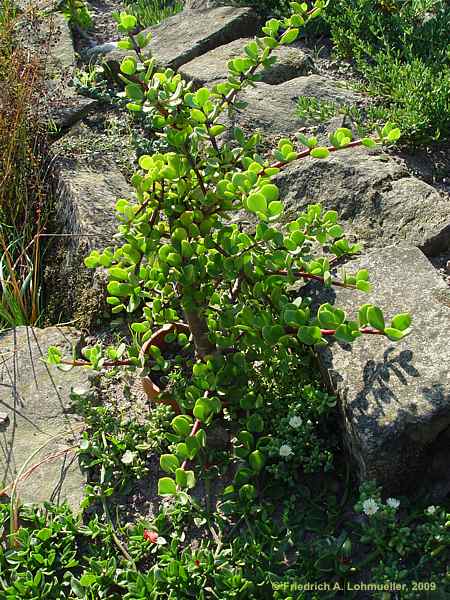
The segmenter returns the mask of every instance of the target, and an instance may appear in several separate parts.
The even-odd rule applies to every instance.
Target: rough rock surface
[[[27,11],[20,22],[21,26],[17,29],[20,43],[37,55],[45,65],[45,78],[41,98],[41,105],[42,114],[50,121],[51,125],[59,129],[65,129],[81,119],[92,107],[96,105],[97,101],[78,95],[73,87],[69,85],[76,63],[75,52],[70,28],[64,16],[57,12],[39,14],[39,8],[49,10],[52,6],[47,2],[45,6],[40,6],[33,3],[33,11]],[[28,5],[23,5],[24,9],[28,9]]]
[[[185,10],[167,19],[158,25],[144,31],[152,33],[152,40],[147,48],[152,54],[160,66],[176,69],[197,57],[221,45],[246,36],[256,33],[260,21],[251,8],[236,8],[228,6],[221,7],[202,10]],[[124,56],[131,53],[118,50],[114,50],[106,54],[106,61],[112,71],[117,71],[118,65]]]
[[[185,9],[204,9],[213,8],[218,6],[229,5],[233,5],[233,2],[230,0],[185,0]]]
[[[75,414],[70,397],[71,387],[89,390],[88,371],[81,369],[63,372],[41,360],[49,346],[55,345],[70,356],[72,347],[79,339],[77,332],[71,328],[55,327],[44,329],[20,327],[0,335],[0,409],[7,417],[0,426],[1,433],[0,472],[0,491],[14,480],[25,463],[29,461],[23,472],[51,455],[59,455],[37,467],[17,488],[18,495],[23,502],[41,502],[50,499],[57,502],[68,501],[76,510],[83,495],[84,478],[73,452],[63,452],[76,444],[82,425],[80,418]]]
[[[107,170],[99,171],[90,170],[73,161],[60,160],[54,163],[53,173],[55,196],[55,230],[63,235],[53,247],[54,256],[46,261],[48,265],[45,278],[48,309],[53,321],[69,320],[75,317],[81,319],[79,324],[88,327],[104,308],[104,278],[97,270],[87,269],[82,261],[91,250],[113,245],[113,237],[117,228],[114,207],[118,198],[131,198],[133,191],[115,165],[111,165]],[[60,297],[60,290],[64,290],[64,302]],[[50,269],[56,263],[57,269]]]
[[[337,152],[325,160],[306,159],[291,165],[277,177],[285,207],[284,222],[290,221],[311,202],[321,202],[325,208],[338,210],[340,221],[346,225],[346,231],[353,234],[366,245],[379,247],[396,242],[405,242],[419,247],[427,254],[433,255],[448,247],[450,240],[450,203],[441,197],[433,187],[415,177],[411,177],[404,166],[390,158],[382,155],[370,155],[366,149],[350,149]]]
[[[227,79],[227,64],[229,60],[244,55],[244,48],[253,38],[241,38],[224,45],[198,57],[182,66],[178,71],[188,80],[193,80],[196,84],[211,86]],[[312,60],[300,48],[293,46],[281,46],[272,53],[278,59],[274,66],[260,72],[261,81],[273,85],[279,84],[305,74],[313,68]]]
[[[365,302],[376,304],[382,308],[387,319],[399,312],[410,312],[413,317],[412,333],[399,343],[393,343],[381,336],[362,336],[351,346],[334,343],[321,353],[321,361],[339,395],[347,443],[357,465],[361,480],[374,479],[385,486],[386,495],[417,486],[418,481],[425,483],[423,475],[429,476],[429,482],[438,496],[450,492],[450,455],[448,451],[450,438],[450,344],[450,290],[439,277],[425,256],[416,248],[405,246],[391,246],[359,258],[348,265],[348,269],[368,268],[375,288],[371,294],[356,293],[352,290],[338,289],[334,292],[336,305],[345,309],[348,315],[356,315],[358,307]]]
[[[116,232],[117,222],[115,216],[114,206],[118,198],[129,198],[132,193],[132,188],[115,166],[111,166],[107,171],[92,171],[78,166],[76,162],[62,160],[55,165],[56,195],[56,205],[55,210],[58,222],[67,233],[80,237],[71,238],[71,244],[78,244],[81,237],[89,249],[101,248],[112,243],[112,235]]]
[[[316,74],[303,77],[297,77],[279,85],[270,85],[266,83],[258,83],[255,88],[248,88],[240,95],[240,99],[249,104],[245,109],[234,114],[232,118],[233,124],[242,128],[248,132],[261,131],[268,135],[274,136],[291,135],[296,132],[302,127],[310,124],[295,115],[297,99],[301,96],[313,97],[322,100],[332,101],[338,104],[355,104],[361,99],[358,95],[344,88],[340,83]]]

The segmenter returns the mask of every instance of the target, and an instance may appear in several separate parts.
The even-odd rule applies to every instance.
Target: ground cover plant
[[[326,474],[318,464],[310,475],[293,465],[302,463],[302,449],[296,447],[290,457],[278,455],[271,463],[274,470],[291,463],[290,474],[276,485],[270,475],[259,480],[260,496],[231,510],[227,500],[207,493],[199,497],[179,497],[164,502],[153,518],[126,519],[127,499],[113,511],[111,488],[119,489],[123,482],[135,483],[142,456],[148,459],[156,447],[142,451],[143,432],[155,433],[148,438],[164,445],[162,432],[170,430],[171,410],[160,406],[139,432],[131,418],[125,424],[120,412],[97,404],[94,398],[74,395],[74,400],[82,403],[88,419],[90,447],[83,445],[83,460],[100,461],[109,475],[88,491],[82,515],[76,515],[66,506],[22,507],[19,512],[19,527],[11,533],[9,505],[0,505],[0,590],[6,599],[105,599],[112,600],[214,598],[263,599],[361,599],[358,584],[364,580],[380,586],[370,595],[377,600],[445,599],[450,589],[447,554],[450,548],[449,507],[436,506],[423,501],[413,504],[406,498],[386,498],[373,483],[358,488],[339,459],[339,447],[332,443],[324,425],[327,421],[332,432],[336,416],[332,405],[324,410],[324,391],[303,360],[288,365],[275,358],[258,373],[259,388],[266,401],[266,416],[274,421],[289,419],[293,431],[299,431],[299,417],[313,420],[316,433],[321,432],[320,449],[333,453],[333,469]],[[331,589],[301,591],[301,586],[313,582],[327,585]],[[222,466],[217,454],[208,456],[213,473]],[[308,388],[306,402],[295,393],[301,388]],[[393,584],[406,587],[400,593],[391,591]],[[273,370],[285,372],[274,383]],[[106,511],[94,508],[98,501],[105,503]],[[149,486],[151,479],[142,479],[143,486]],[[129,461],[130,451],[139,459]]]
[[[450,55],[449,50],[450,28],[450,8],[446,0],[395,0],[386,2],[382,0],[339,0],[330,4],[320,26],[321,32],[330,35],[336,52],[339,56],[350,60],[363,79],[361,87],[377,101],[371,108],[368,117],[369,122],[391,120],[402,124],[402,139],[413,144],[425,144],[435,141],[448,141],[450,134]]]
[[[128,11],[136,17],[140,26],[147,27],[158,24],[165,19],[179,12],[183,9],[183,2],[180,0],[127,0],[125,3]]]
[[[45,52],[40,57],[16,46],[14,33],[18,18],[18,14],[14,5],[10,0],[2,0],[0,14],[0,79],[2,83],[0,91],[0,325],[11,326],[37,322],[40,315],[40,287],[41,235],[47,218],[45,176],[46,170],[45,161],[46,135],[45,126],[36,114],[42,95],[42,86]]]
[[[61,4],[60,9],[72,27],[73,28],[78,28],[82,30],[91,28],[93,24],[92,17],[89,11],[87,4],[84,0],[66,0]]]

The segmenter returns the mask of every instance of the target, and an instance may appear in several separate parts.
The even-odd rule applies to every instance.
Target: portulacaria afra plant
[[[330,145],[322,148],[314,137],[299,136],[294,140],[282,138],[272,156],[259,155],[260,134],[247,135],[238,128],[227,128],[227,113],[244,108],[238,93],[258,80],[258,71],[275,63],[273,49],[295,41],[302,26],[321,12],[324,2],[318,1],[312,8],[293,1],[291,17],[281,20],[270,19],[262,29],[262,36],[245,45],[243,56],[229,61],[228,80],[209,89],[205,87],[196,90],[171,69],[157,70],[155,60],[144,53],[150,37],[142,33],[134,34],[136,19],[132,15],[120,14],[120,30],[128,35],[119,45],[135,53],[124,58],[120,68],[129,110],[142,113],[170,152],[140,156],[138,172],[132,178],[136,198],[117,200],[120,242],[116,247],[92,252],[85,265],[109,269],[108,300],[113,313],[128,313],[133,319],[134,342],[128,347],[103,349],[96,347],[85,350],[85,360],[72,362],[97,367],[117,365],[165,368],[168,363],[159,347],[152,345],[146,355],[139,349],[160,325],[184,323],[190,329],[175,327],[168,337],[188,359],[174,360],[177,365],[184,361],[186,383],[173,424],[171,453],[161,456],[161,467],[168,474],[159,481],[160,494],[176,494],[195,485],[195,461],[207,441],[207,428],[216,416],[226,412],[231,420],[235,443],[234,455],[241,463],[233,486],[227,490],[247,501],[257,493],[251,478],[261,472],[265,463],[264,434],[270,428],[259,413],[263,399],[248,385],[255,363],[273,355],[286,356],[308,346],[326,345],[333,338],[350,343],[364,334],[387,336],[391,341],[405,337],[412,319],[406,314],[395,315],[388,325],[380,307],[365,303],[354,316],[326,302],[314,311],[306,294],[290,292],[294,283],[314,281],[327,286],[341,286],[365,292],[371,291],[367,270],[335,276],[336,261],[361,249],[346,239],[336,212],[313,203],[282,230],[275,225],[283,212],[283,203],[274,178],[285,166],[299,160],[326,159],[330,153],[346,148],[396,142],[401,132],[390,123],[373,139],[352,140],[352,131],[341,127],[330,136]],[[254,231],[245,231],[230,218],[246,213],[253,215]],[[51,348],[49,354],[51,362],[65,363],[57,351]]]

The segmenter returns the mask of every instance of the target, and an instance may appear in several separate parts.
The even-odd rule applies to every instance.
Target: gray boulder
[[[40,463],[38,467],[29,471],[29,476],[19,482],[16,492],[22,502],[31,503],[49,500],[56,502],[68,501],[74,509],[78,509],[83,495],[84,476],[79,467],[75,452],[83,425],[81,419],[75,414],[70,397],[71,388],[87,392],[90,388],[87,369],[75,369],[69,372],[63,372],[52,366],[47,365],[41,358],[46,355],[48,346],[56,346],[69,357],[73,346],[78,342],[79,334],[69,327],[54,327],[46,329],[19,327],[0,334],[0,409],[4,415],[0,425],[2,433],[2,451],[0,455],[0,490],[6,488],[5,497],[12,493],[10,485],[22,471],[24,477],[29,469]]]
[[[78,121],[91,109],[96,105],[97,101],[80,96],[70,84],[71,79],[75,68],[76,60],[70,28],[64,16],[60,12],[44,13],[36,17],[39,6],[33,3],[33,11],[24,13],[19,19],[17,31],[18,43],[40,59],[45,67],[45,75],[40,97],[40,103],[35,110],[50,123],[52,127],[59,129],[66,129]],[[47,4],[46,11],[52,7]],[[36,15],[32,20],[30,14]],[[24,5],[24,9],[29,7]]]
[[[120,198],[131,198],[133,190],[116,166],[111,164],[106,168],[94,170],[85,167],[72,160],[57,159],[53,164],[53,182],[55,202],[55,214],[54,225],[56,232],[60,237],[55,237],[51,255],[46,258],[45,280],[46,296],[46,312],[51,323],[77,319],[79,327],[90,328],[105,310],[105,277],[100,271],[85,268],[83,260],[94,249],[101,249],[113,245],[113,235],[118,231],[114,208],[116,201]]]
[[[294,78],[279,85],[270,85],[266,83],[259,83],[254,87],[248,87],[238,98],[246,102],[247,106],[244,110],[233,113],[231,120],[232,124],[240,127],[249,133],[257,130],[274,137],[293,134],[303,127],[312,124],[296,116],[297,99],[301,96],[313,97],[321,100],[332,101],[339,105],[356,103],[361,99],[358,95],[344,88],[342,83],[315,74],[307,76]]]
[[[205,85],[212,86],[227,79],[227,64],[229,60],[244,55],[244,46],[250,42],[253,38],[241,38],[206,53],[183,65],[179,70],[185,79],[194,81],[198,85]],[[305,74],[313,68],[312,60],[300,48],[293,46],[279,46],[272,55],[277,57],[277,62],[271,67],[260,72],[261,81],[273,85],[279,84]]]
[[[230,0],[185,0],[185,9],[194,10],[201,10],[218,7],[219,6],[229,5],[233,5],[233,2]]]
[[[336,305],[345,309],[348,315],[355,317],[359,306],[364,303],[372,303],[381,307],[387,319],[400,312],[410,312],[413,318],[412,333],[399,343],[393,343],[381,336],[363,336],[350,346],[334,342],[325,350],[320,352],[320,361],[339,397],[347,446],[356,463],[360,480],[374,479],[385,487],[386,494],[419,488],[419,482],[430,487],[438,498],[450,492],[450,456],[449,452],[450,430],[450,346],[448,342],[450,334],[450,291],[421,251],[413,247],[391,246],[358,258],[346,268],[353,270],[368,268],[375,288],[371,294],[358,293],[347,289],[337,288],[333,293]]]
[[[159,66],[176,69],[197,57],[233,40],[255,34],[259,25],[259,21],[255,13],[249,8],[236,8],[228,6],[200,10],[185,10],[167,19],[158,25],[144,31],[152,33],[152,40],[147,48],[155,58]],[[120,63],[124,56],[129,55],[129,51],[112,50],[114,51],[107,53],[105,59],[107,64],[113,72],[117,72]]]
[[[284,222],[290,221],[311,202],[320,202],[328,209],[338,210],[340,220],[346,225],[346,230],[368,246],[382,247],[388,244],[402,242],[417,246],[427,254],[436,254],[448,247],[450,240],[450,204],[439,195],[433,187],[414,177],[410,176],[405,166],[385,156],[372,155],[365,149],[350,149],[337,152],[324,160],[310,159],[300,160],[286,168],[277,178],[285,205]]]

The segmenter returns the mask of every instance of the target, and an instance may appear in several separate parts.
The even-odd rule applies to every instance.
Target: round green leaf
[[[257,414],[253,414],[248,417],[246,423],[247,428],[250,432],[255,433],[261,433],[264,429],[264,422],[263,418],[259,415]]]
[[[327,158],[330,154],[329,150],[325,147],[318,147],[311,150],[310,155],[315,158],[322,159]]]
[[[405,335],[405,333],[404,332],[394,328],[390,327],[384,329],[384,332],[389,339],[393,341],[398,341],[402,339]]]
[[[297,38],[299,34],[299,29],[297,28],[287,30],[280,39],[280,43],[283,44],[289,44],[295,41]]]
[[[366,292],[367,293],[371,291],[372,289],[372,285],[367,281],[362,280],[358,280],[356,283],[356,288],[360,291]]]
[[[182,488],[186,488],[187,486],[187,476],[185,470],[181,468],[177,468],[179,469],[176,469],[175,476],[176,484]]]
[[[158,480],[158,495],[175,495],[177,492],[175,481],[172,478],[164,477]]]
[[[191,110],[191,115],[194,120],[200,123],[205,123],[206,121],[206,117],[203,112],[198,109],[195,109],[195,108]]]
[[[256,487],[251,484],[246,484],[241,487],[239,491],[239,495],[240,499],[244,501],[248,501],[253,500],[256,496]]]
[[[136,72],[136,68],[137,68],[135,59],[131,57],[127,57],[123,59],[123,60],[120,67],[121,72],[125,74],[130,76],[135,74]]]
[[[392,321],[391,327],[400,331],[403,331],[409,328],[411,324],[412,320],[410,314],[406,313],[403,313],[395,315]]]
[[[383,331],[385,328],[385,324],[384,317],[382,311],[378,307],[374,306],[370,306],[367,311],[367,318],[370,325],[374,328]]]
[[[264,457],[262,453],[258,450],[254,450],[250,455],[249,454],[248,461],[251,467],[254,471],[258,473],[263,469],[264,465]]]
[[[267,202],[265,196],[261,193],[256,193],[251,195],[247,199],[247,206],[250,211],[255,212],[261,212],[265,213],[267,210]]]
[[[212,412],[213,408],[212,402],[207,398],[201,398],[196,401],[193,411],[194,416],[201,421],[206,421]]]
[[[316,344],[321,341],[322,337],[320,328],[316,326],[304,326],[299,329],[297,336],[299,340],[303,343],[307,345],[312,345]]]
[[[261,188],[260,193],[262,193],[267,203],[273,202],[278,200],[279,196],[279,190],[277,186],[273,184],[266,184]]]
[[[276,217],[280,215],[282,213],[283,209],[283,203],[280,201],[272,201],[268,206],[268,210],[271,217]]]
[[[178,415],[173,419],[171,423],[172,427],[177,434],[184,437],[188,436],[191,430],[192,426],[191,422],[189,420],[186,416]]]
[[[163,454],[160,458],[160,466],[163,471],[170,473],[174,472],[180,466],[178,458],[172,454]]]

